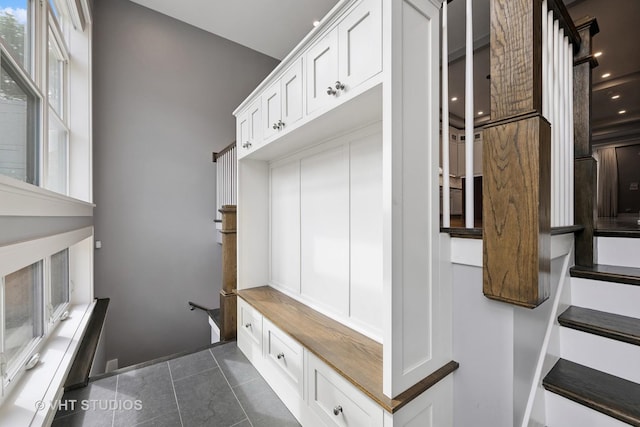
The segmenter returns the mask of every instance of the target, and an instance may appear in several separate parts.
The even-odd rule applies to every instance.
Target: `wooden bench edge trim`
[[[110,299],[104,298],[102,299],[96,299],[96,303],[72,364],[64,384],[64,390],[67,391],[84,387],[88,384],[90,372],[103,328]]]
[[[382,389],[378,390],[373,390],[360,383],[347,372],[339,367],[331,360],[324,355],[313,345],[308,343],[301,339],[289,329],[287,324],[282,324],[265,312],[257,301],[253,300],[251,294],[247,295],[246,291],[251,291],[251,289],[236,290],[237,295],[290,337],[318,358],[386,411],[393,414],[439,382],[459,367],[458,363],[454,361],[450,361],[416,384],[392,399],[383,394]],[[273,288],[265,286],[272,291],[291,299],[294,303],[302,305],[308,310],[324,317],[326,316]],[[332,322],[336,322],[342,327],[351,330],[354,334],[363,335],[334,320],[327,317]],[[318,325],[318,327],[326,327],[326,325]]]

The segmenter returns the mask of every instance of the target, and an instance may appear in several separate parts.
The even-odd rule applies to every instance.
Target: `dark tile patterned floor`
[[[299,424],[273,391],[237,347],[235,341],[202,351],[108,377],[92,382],[85,388],[65,393],[53,423],[52,427],[127,427],[131,426],[182,427],[202,426],[239,427],[280,427],[299,426]]]

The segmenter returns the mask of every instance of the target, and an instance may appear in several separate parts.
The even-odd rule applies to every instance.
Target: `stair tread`
[[[564,359],[560,359],[543,380],[544,388],[559,395],[624,422],[640,427],[640,384],[635,383],[576,363]]]
[[[571,306],[557,318],[559,323],[563,326],[636,345],[640,345],[640,319],[576,306]]]
[[[570,271],[572,277],[584,278],[589,279],[635,285],[640,285],[640,268],[617,266],[601,264],[597,264],[592,267],[578,266],[572,267]]]

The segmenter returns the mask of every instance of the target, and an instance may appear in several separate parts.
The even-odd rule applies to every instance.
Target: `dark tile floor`
[[[158,426],[165,427],[215,426],[226,427],[278,427],[299,426],[299,424],[265,381],[239,350],[234,341],[202,351],[90,382],[87,387],[65,393],[52,427],[73,427],[77,426],[100,427]]]

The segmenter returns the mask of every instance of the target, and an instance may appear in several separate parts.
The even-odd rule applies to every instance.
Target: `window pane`
[[[49,103],[60,117],[64,119],[63,110],[63,94],[64,84],[63,80],[64,72],[64,62],[60,55],[58,50],[54,48],[52,40],[53,36],[50,32],[49,48],[48,53],[49,61],[48,65],[49,71],[48,77],[49,97]]]
[[[49,122],[48,161],[47,178],[46,187],[51,190],[63,194],[67,194],[67,170],[68,156],[67,152],[68,148],[68,132],[60,123],[58,119],[51,112]]]
[[[68,249],[64,250],[51,256],[51,287],[50,294],[51,296],[52,316],[58,308],[69,301],[69,272]]]
[[[4,350],[8,363],[9,368],[18,361],[19,356],[34,338],[42,336],[43,331],[41,314],[42,310],[41,288],[42,284],[42,262],[38,262],[5,277],[4,290],[5,323]]]
[[[36,120],[36,98],[26,91],[19,83],[9,68],[5,67],[7,61],[1,61],[0,66],[0,128],[2,135],[0,142],[0,174],[6,175],[22,181],[37,185],[37,151],[35,134],[37,129]]]
[[[0,0],[0,36],[4,39],[5,45],[10,51],[15,60],[22,65],[25,70],[30,71],[30,0]]]

